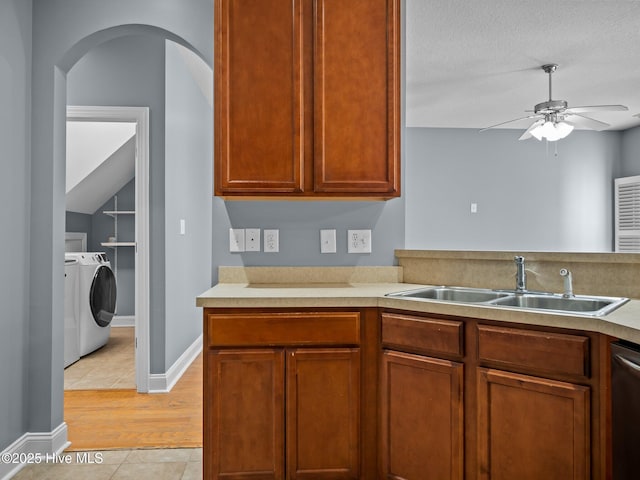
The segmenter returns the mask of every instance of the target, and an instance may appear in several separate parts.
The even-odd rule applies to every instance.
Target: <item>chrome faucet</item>
[[[563,298],[570,298],[574,297],[572,285],[572,274],[568,269],[564,268],[560,270],[560,274],[564,279],[564,289]]]
[[[515,256],[514,259],[517,268],[516,277],[516,287],[515,289],[516,293],[523,293],[527,291],[526,284],[525,259],[523,256]]]

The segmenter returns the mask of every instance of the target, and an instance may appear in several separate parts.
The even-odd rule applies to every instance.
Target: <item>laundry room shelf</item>
[[[103,213],[110,216],[115,218],[118,215],[135,215],[136,212],[134,211],[103,211]]]
[[[103,242],[102,241],[101,246],[113,248],[120,247],[135,247],[137,243],[133,242]]]

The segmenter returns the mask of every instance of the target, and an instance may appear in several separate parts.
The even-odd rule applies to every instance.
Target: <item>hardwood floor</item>
[[[65,420],[68,426],[69,438],[72,444],[69,450],[93,450],[147,448],[186,448],[202,446],[202,392],[203,360],[200,354],[169,394],[140,394],[133,390],[70,390],[64,392],[65,410]]]

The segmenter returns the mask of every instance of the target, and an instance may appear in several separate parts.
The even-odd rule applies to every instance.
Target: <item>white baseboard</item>
[[[115,315],[117,316],[114,316],[111,322],[111,326],[114,327],[135,327],[135,316],[121,316]]]
[[[187,369],[203,349],[203,335],[201,334],[164,374],[150,374],[148,384],[149,388],[148,393],[168,393],[182,376]]]
[[[35,463],[40,459],[40,463],[44,463],[47,456],[59,455],[69,446],[67,426],[64,421],[56,429],[51,432],[40,432],[32,433],[28,432],[23,435],[8,447],[1,453],[2,459],[7,455],[14,456],[16,460],[25,460],[22,463],[18,462],[4,463],[0,461],[0,480],[9,480],[28,464],[26,462]]]

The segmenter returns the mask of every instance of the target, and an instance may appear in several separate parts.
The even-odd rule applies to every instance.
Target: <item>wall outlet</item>
[[[320,232],[320,247],[321,253],[336,253],[336,229],[321,229]]]
[[[279,229],[264,229],[264,252],[269,253],[275,253],[279,252]]]
[[[249,252],[250,251],[260,252],[261,248],[260,237],[260,229],[250,228],[246,228],[245,231],[245,251]]]
[[[233,253],[236,252],[245,252],[245,229],[239,229],[229,228],[229,251]]]
[[[371,234],[371,230],[348,230],[348,253],[371,253],[372,249]]]

